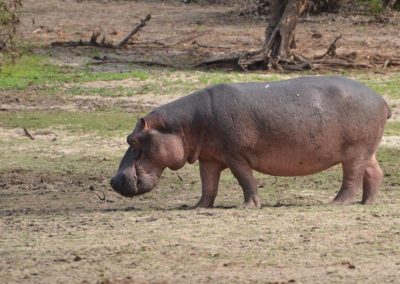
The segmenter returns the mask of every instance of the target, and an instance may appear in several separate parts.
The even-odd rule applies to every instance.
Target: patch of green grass
[[[103,87],[93,88],[77,86],[73,86],[75,87],[72,87],[62,91],[64,94],[69,95],[75,96],[76,95],[83,95],[87,96],[94,95],[106,97],[132,96],[139,94],[140,94],[142,88],[130,88],[119,86],[115,88],[110,87]],[[60,91],[56,89],[55,91],[61,92]]]
[[[280,75],[274,74],[250,73],[230,72],[203,72],[199,74],[199,80],[202,84],[207,85],[213,85],[223,83],[247,82],[264,82],[282,80],[287,78],[287,76]]]
[[[388,121],[386,124],[384,134],[386,136],[396,136],[400,135],[400,122],[396,121]]]
[[[375,13],[381,13],[383,10],[383,5],[382,0],[358,0],[359,3],[361,3],[366,6],[366,7],[370,12]]]
[[[76,174],[89,173],[95,175],[99,173],[110,171],[115,168],[118,164],[121,157],[107,157],[105,160],[103,154],[102,157],[82,157],[82,155],[67,155],[60,157],[48,157],[44,155],[38,157],[38,154],[33,152],[23,152],[19,153],[12,153],[12,155],[5,155],[0,158],[0,171],[8,171],[17,168],[31,171],[45,175],[47,174],[60,173],[72,173]]]
[[[239,82],[249,81],[256,82],[263,82],[274,81],[288,78],[281,75],[256,73],[225,72],[210,72],[196,71],[189,74],[187,71],[177,71],[168,69],[156,70],[149,70],[148,81],[141,81],[134,87],[125,87],[121,86],[115,87],[106,87],[96,88],[81,86],[76,86],[63,90],[63,94],[74,95],[89,95],[112,96],[123,96],[146,95],[186,95],[210,85],[222,83]]]
[[[228,72],[213,72],[195,71],[190,73],[187,71],[179,71],[168,69],[152,69],[148,71],[148,80],[141,81],[133,87],[113,86],[96,88],[81,86],[75,86],[62,90],[62,93],[69,95],[82,95],[119,96],[150,95],[154,94],[159,95],[186,95],[210,85],[226,83],[250,81],[255,82],[266,82],[280,80],[288,78],[288,76],[272,74],[252,73]]]
[[[128,72],[119,73],[113,72],[94,72],[87,69],[81,70],[77,70],[70,67],[60,66],[51,63],[50,59],[44,56],[36,55],[24,55],[14,64],[5,65],[0,72],[0,89],[6,90],[15,89],[23,90],[32,85],[37,85],[72,82],[84,82],[102,80],[100,81],[115,80],[120,80],[130,78],[135,78],[139,80],[146,80],[148,77],[148,72],[144,70],[135,70]]]
[[[398,169],[400,153],[400,149],[396,148],[390,148],[380,147],[377,153],[377,158],[384,173],[383,183],[382,187],[383,187],[388,191],[398,192],[400,184],[400,172]]]
[[[0,115],[0,126],[10,128],[20,128],[25,127],[28,129],[61,129],[73,132],[95,132],[99,135],[105,136],[116,135],[120,133],[125,133],[134,127],[138,116],[142,116],[142,113],[129,113],[115,109],[109,110],[101,110],[93,112],[78,112],[56,111],[31,111],[1,112]]]
[[[381,147],[378,149],[377,156],[379,161],[382,162],[386,163],[391,164],[394,166],[399,162],[400,156],[400,149],[396,148],[391,148]],[[400,176],[400,171],[399,174]]]
[[[378,94],[386,96],[392,99],[400,99],[400,76],[396,77],[393,77],[389,79],[378,79],[374,78],[362,79],[363,82],[378,93]]]

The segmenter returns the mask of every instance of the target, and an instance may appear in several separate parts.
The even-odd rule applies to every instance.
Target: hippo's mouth
[[[121,174],[118,174],[111,178],[110,184],[114,191],[125,197],[132,197],[138,195],[139,191],[138,188],[138,184],[140,184],[140,181],[130,178],[125,175]]]
[[[150,191],[152,189],[150,188],[145,186],[145,182],[144,184],[140,179],[131,179],[124,177],[123,177],[116,176],[111,179],[110,184],[114,191],[125,197],[130,197],[130,198],[144,194]]]

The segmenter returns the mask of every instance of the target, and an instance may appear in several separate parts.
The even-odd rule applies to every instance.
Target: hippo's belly
[[[342,148],[343,142],[336,138],[336,141],[331,141],[331,143],[327,143],[303,140],[301,144],[299,140],[296,146],[286,142],[272,144],[271,142],[262,145],[258,144],[259,148],[255,148],[251,151],[247,151],[245,155],[250,164],[254,170],[267,174],[277,176],[301,176],[313,174],[327,169],[341,162],[348,154],[349,150],[357,152],[363,148],[359,145],[351,145],[348,150]]]
[[[258,157],[256,162],[250,160],[250,163],[254,164],[253,169],[259,172],[270,175],[277,176],[302,176],[309,175],[323,171],[339,163],[338,159],[323,159],[319,160],[309,159],[297,159],[296,157],[292,157],[287,159],[283,158],[276,159],[275,157],[265,157],[265,160],[261,160],[263,159]]]

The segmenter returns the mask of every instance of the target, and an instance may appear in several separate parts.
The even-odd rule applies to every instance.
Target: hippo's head
[[[143,194],[153,189],[158,183],[161,175],[165,168],[169,168],[173,170],[179,169],[185,164],[186,158],[181,135],[170,133],[166,130],[153,125],[152,121],[147,122],[147,118],[143,118],[138,121],[133,132],[127,138],[127,142],[129,147],[120,163],[118,171],[111,179],[111,185],[114,190],[124,196],[131,197]]]

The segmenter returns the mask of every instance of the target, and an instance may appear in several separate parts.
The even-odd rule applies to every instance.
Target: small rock
[[[76,255],[73,260],[77,262],[77,261],[81,261],[82,259],[80,256]]]

